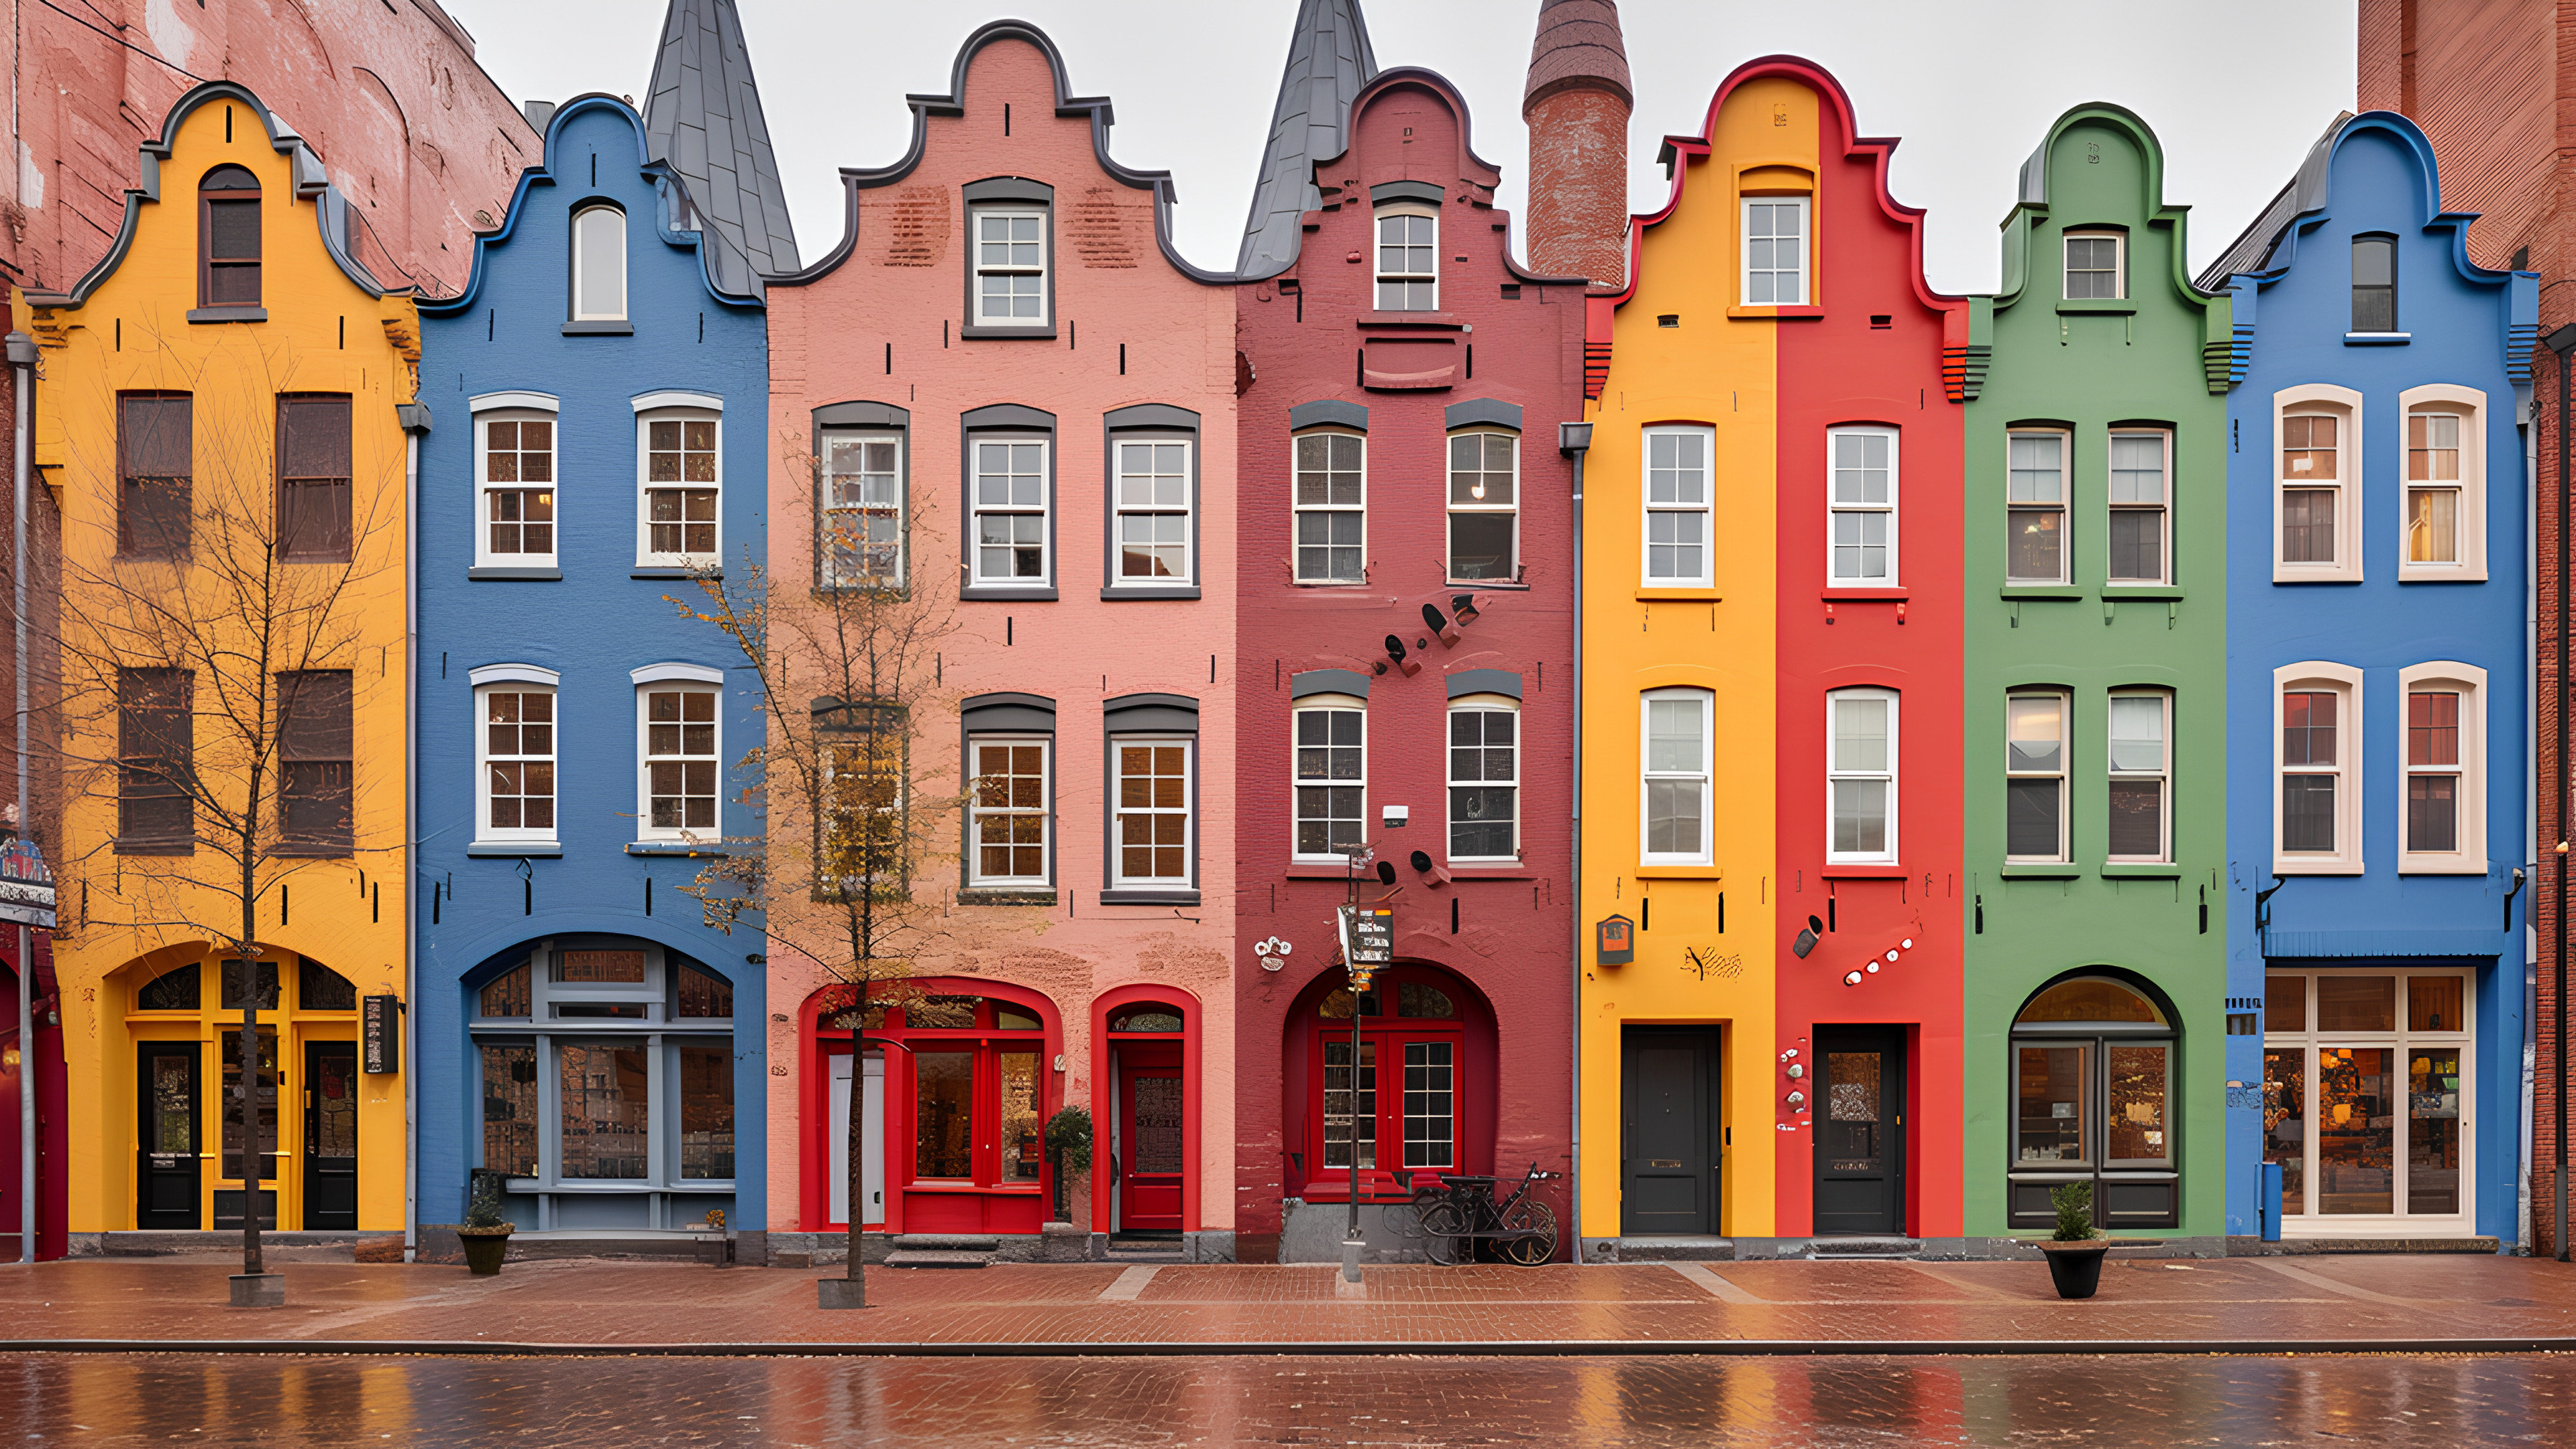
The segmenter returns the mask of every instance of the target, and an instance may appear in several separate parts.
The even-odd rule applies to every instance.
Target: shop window
[[[200,308],[259,308],[262,300],[262,245],[261,186],[254,173],[237,165],[223,165],[210,170],[200,182]]]
[[[1401,967],[1379,974],[1373,989],[1354,998],[1346,988],[1329,991],[1318,1004],[1310,1067],[1306,1184],[1308,1199],[1346,1198],[1354,1165],[1363,1197],[1403,1197],[1411,1174],[1461,1171],[1460,1143],[1464,1140],[1463,1017],[1451,992],[1431,972]]]
[[[2468,1029],[2473,986],[2466,972],[2340,969],[2267,974],[2264,1089],[2264,1160],[2282,1167],[2284,1228],[2288,1236],[2364,1235],[2406,1225],[2464,1234],[2470,1231],[2474,1205],[2469,1165],[2475,1129],[2475,1093],[2462,1088],[2474,1068],[2475,1043]]]
[[[1355,433],[1312,431],[1295,436],[1295,580],[1301,584],[1352,584],[1365,582],[1365,481],[1366,437]]]
[[[2016,1104],[2008,1182],[2010,1222],[2017,1228],[2054,1222],[2049,1192],[2067,1181],[2088,1181],[2094,1186],[2095,1221],[2105,1228],[2175,1226],[2179,1221],[2180,1184],[2177,1127],[2183,1109],[2174,1068],[2179,1034],[2160,1006],[2128,982],[2101,974],[2062,979],[2034,995],[2017,1016],[2011,1033]]]
[[[883,1040],[899,1046],[885,1055],[892,1098],[887,1109],[886,1168],[891,1181],[950,1189],[1040,1190],[1045,1172],[1042,1126],[1057,1086],[1048,1055],[1056,1049],[1036,1008],[1018,1001],[987,996],[926,992],[906,984],[894,999],[824,1014],[817,1028],[832,1035],[864,1028],[872,1044]],[[847,1050],[845,1042],[826,1038],[822,1054]],[[835,1092],[848,1090],[844,1079],[833,1082]]]
[[[174,559],[187,557],[192,544],[193,398],[187,393],[125,393],[118,397],[118,554],[123,557]]]

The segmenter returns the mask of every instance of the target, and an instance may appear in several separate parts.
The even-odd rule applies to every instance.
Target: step
[[[995,1253],[1000,1247],[997,1237],[991,1235],[910,1233],[896,1236],[892,1244],[893,1249],[907,1251]]]
[[[1807,1256],[1812,1259],[1908,1259],[1921,1256],[1922,1245],[1919,1240],[1889,1238],[1838,1237],[1813,1239]]]
[[[883,1261],[882,1266],[893,1268],[945,1269],[979,1269],[989,1266],[993,1260],[990,1254],[976,1252],[897,1249],[889,1252]]]
[[[1736,1260],[1735,1245],[1730,1238],[1702,1235],[1656,1235],[1619,1238],[1616,1243],[1615,1260],[1622,1263],[1678,1262],[1728,1262]]]

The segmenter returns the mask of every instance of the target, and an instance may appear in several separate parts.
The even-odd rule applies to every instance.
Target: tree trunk
[[[846,1142],[847,1184],[847,1276],[854,1286],[851,1291],[861,1307],[867,1306],[862,1252],[865,1205],[863,1194],[864,1172],[864,1041],[860,1028],[852,1028],[852,1066]],[[864,1010],[864,994],[859,1009]]]
[[[257,1030],[256,947],[244,950],[241,961],[244,992],[241,1028],[238,1041],[240,1139],[243,1150],[244,1201],[243,1274],[254,1275],[265,1273],[260,1221],[261,1168],[263,1164],[256,1119],[257,1085]]]

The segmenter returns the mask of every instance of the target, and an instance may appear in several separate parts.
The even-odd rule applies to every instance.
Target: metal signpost
[[[53,928],[56,922],[54,881],[36,846],[22,836],[0,847],[0,919],[17,925],[18,1027],[18,1081],[22,1148],[19,1226],[22,1264],[34,1264],[37,1250],[37,1122],[35,1088],[37,1055],[33,1008],[36,986],[32,949],[32,927]]]
[[[1348,898],[1337,910],[1337,936],[1348,977],[1351,998],[1352,1046],[1349,1068],[1349,1127],[1347,1138],[1350,1177],[1347,1237],[1344,1244],[1344,1280],[1358,1281],[1358,1254],[1363,1244],[1360,1225],[1359,1121],[1363,1059],[1363,999],[1377,970],[1392,962],[1392,909],[1384,906],[1363,909],[1357,902],[1359,871],[1373,853],[1364,843],[1349,850]]]

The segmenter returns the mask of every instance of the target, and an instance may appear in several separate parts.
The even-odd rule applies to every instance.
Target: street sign
[[[1392,907],[1340,907],[1342,941],[1346,966],[1366,971],[1389,964],[1392,958]]]
[[[18,838],[0,848],[0,921],[50,929],[56,926],[56,892],[52,876],[34,843]]]
[[[401,1004],[398,997],[388,994],[363,997],[361,1026],[363,1071],[369,1074],[391,1074],[400,1071],[400,1020]]]

